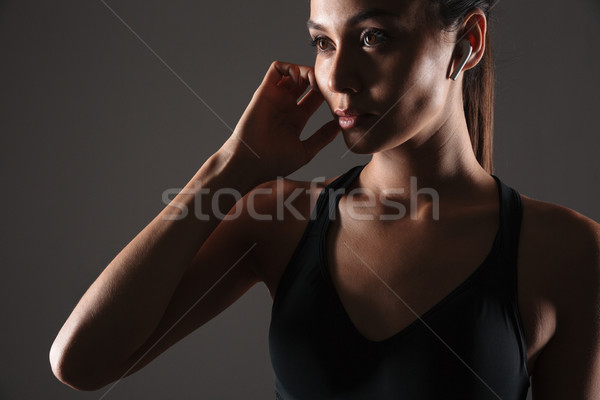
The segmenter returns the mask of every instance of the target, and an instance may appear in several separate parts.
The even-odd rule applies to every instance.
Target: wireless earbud
[[[472,46],[469,40],[462,40],[460,44],[461,45],[462,53],[462,57],[459,62],[457,67],[454,71],[451,76],[451,79],[455,81],[459,74],[461,72],[472,53]]]

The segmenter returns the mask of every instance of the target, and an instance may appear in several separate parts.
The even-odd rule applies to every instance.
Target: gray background
[[[308,1],[202,1],[108,0],[108,4],[187,84],[182,83],[102,1],[0,1],[0,135],[2,199],[1,257],[3,265],[0,287],[2,364],[0,376],[0,399],[99,399],[108,388],[90,393],[73,391],[52,377],[47,355],[54,337],[82,294],[110,261],[163,207],[161,196],[164,189],[182,187],[231,132],[185,85],[193,89],[228,125],[233,128],[273,59],[312,65],[313,57],[304,23],[309,15]],[[497,88],[495,138],[495,174],[526,196],[567,206],[599,222],[600,216],[599,165],[596,156],[599,140],[600,7],[595,0],[503,2],[496,7],[490,29],[497,61]],[[113,400],[139,398],[274,399],[272,373],[268,353],[267,336],[271,302],[265,285],[255,286],[233,306],[169,350],[143,370],[119,383],[104,398]],[[317,176],[332,177],[368,160],[368,156],[341,155],[347,150],[340,135],[309,164],[289,177],[308,180]],[[329,118],[324,105],[306,127],[304,138]]]

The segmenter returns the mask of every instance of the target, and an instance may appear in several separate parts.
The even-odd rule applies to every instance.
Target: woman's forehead
[[[307,24],[308,27],[340,28],[357,24],[367,19],[376,18],[393,20],[408,27],[413,25],[422,20],[423,11],[425,3],[429,3],[428,0],[321,0],[311,0],[310,14],[310,18]]]

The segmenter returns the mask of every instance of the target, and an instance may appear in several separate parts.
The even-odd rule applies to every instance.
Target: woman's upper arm
[[[255,273],[256,262],[254,230],[256,222],[246,207],[247,198],[256,194],[256,190],[270,183],[266,183],[258,186],[244,196],[219,224],[198,251],[183,275],[165,312],[156,329],[142,346],[130,356],[126,364],[115,371],[111,381],[136,372],[174,344],[213,318],[232,304],[254,285],[262,280]],[[241,211],[236,211],[236,206],[242,204]]]
[[[567,241],[567,246],[570,250],[566,256],[559,255],[557,259],[561,260],[560,276],[553,277],[559,281],[560,292],[556,293],[555,302],[557,306],[557,323],[555,333],[539,355],[532,373],[532,390],[533,400],[575,399],[582,400],[600,399],[600,224],[577,214],[563,231],[559,240]]]

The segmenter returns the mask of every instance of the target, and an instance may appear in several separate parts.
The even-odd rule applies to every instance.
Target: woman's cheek
[[[323,96],[328,105],[330,104],[330,93],[328,89],[327,78],[328,74],[323,64],[316,61],[314,68],[315,78],[318,89]]]

